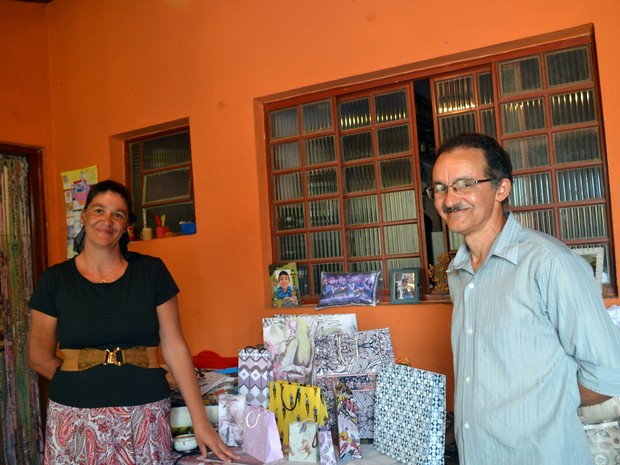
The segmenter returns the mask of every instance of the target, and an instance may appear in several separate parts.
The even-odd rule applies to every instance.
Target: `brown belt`
[[[113,350],[88,348],[82,349],[61,349],[64,359],[60,370],[67,371],[82,371],[98,365],[112,365],[121,366],[127,364],[132,364],[144,368],[156,368],[160,367],[157,347],[136,346],[131,348],[123,349],[117,348]]]

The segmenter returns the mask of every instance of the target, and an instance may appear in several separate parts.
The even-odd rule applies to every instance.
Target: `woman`
[[[180,328],[177,299],[178,288],[161,259],[127,251],[127,227],[134,222],[130,192],[121,184],[108,180],[91,186],[81,218],[83,228],[76,241],[77,257],[51,267],[43,274],[29,302],[31,310],[29,357],[32,368],[50,381],[44,464],[172,464],[169,416],[170,404],[168,383],[158,361],[157,346],[161,344],[162,355],[174,378],[189,409],[197,442],[204,458],[208,447],[225,463],[238,458],[222,441],[208,421],[199,390],[191,357]],[[63,357],[57,356],[57,342]]]

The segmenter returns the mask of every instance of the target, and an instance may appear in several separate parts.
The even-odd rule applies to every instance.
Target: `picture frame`
[[[390,303],[395,304],[409,304],[419,302],[419,280],[420,268],[404,268],[390,271]]]
[[[301,305],[301,300],[299,290],[299,283],[297,267],[295,262],[291,262],[284,264],[273,264],[269,266],[270,280],[272,300],[272,304],[273,308],[281,308],[296,307]]]
[[[585,248],[573,248],[572,250],[577,254],[581,256],[589,263],[592,268],[595,279],[598,285],[602,288],[602,283],[604,259],[604,247],[587,247]]]

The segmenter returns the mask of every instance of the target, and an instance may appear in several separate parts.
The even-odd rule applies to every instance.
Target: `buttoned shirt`
[[[613,396],[620,396],[620,332],[607,313],[590,265],[559,241],[545,234],[523,227],[509,214],[505,225],[493,244],[485,262],[474,272],[467,244],[462,244],[448,270],[449,289],[454,307],[451,332],[455,375],[455,430],[461,465],[583,465],[592,463],[592,455],[577,410],[581,400],[577,382],[598,393]]]

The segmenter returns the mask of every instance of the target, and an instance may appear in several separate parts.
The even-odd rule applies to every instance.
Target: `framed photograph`
[[[392,270],[390,276],[390,302],[393,304],[400,304],[415,303],[419,301],[419,268],[409,268],[407,269]]]
[[[292,262],[285,264],[273,264],[269,266],[270,279],[272,292],[272,307],[277,308],[295,307],[301,305],[301,301],[299,293],[299,283],[296,263]]]
[[[573,251],[584,258],[588,262],[592,268],[595,279],[599,286],[603,286],[602,285],[604,254],[604,247],[588,247],[586,248],[574,248]]]

